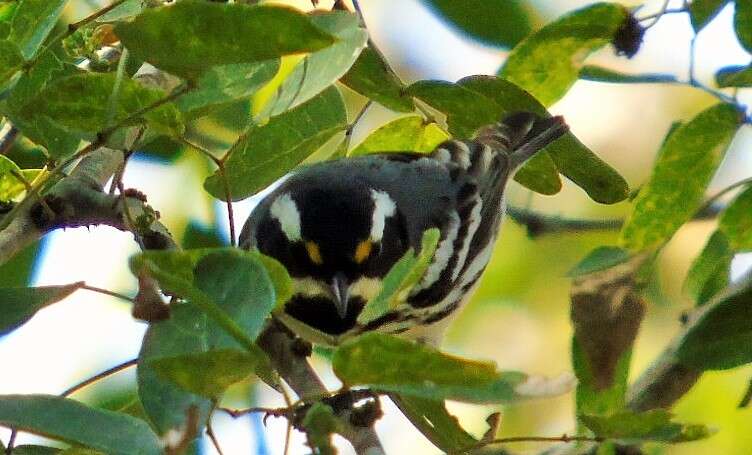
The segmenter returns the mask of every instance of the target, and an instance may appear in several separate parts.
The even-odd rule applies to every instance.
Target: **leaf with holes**
[[[92,408],[73,400],[56,396],[44,395],[0,395],[0,424],[43,435],[52,438],[81,445],[115,455],[158,455],[164,453],[159,439],[145,421],[120,413]]]
[[[115,32],[135,58],[146,61],[163,70],[190,79],[195,79],[213,66],[258,62],[286,55],[316,51],[334,44],[335,38],[315,24],[313,19],[289,7],[264,5],[250,6],[237,3],[225,4],[195,0],[184,0],[170,5],[146,10],[129,22],[121,22],[115,28]]]
[[[679,126],[666,140],[658,153],[658,158],[649,181],[643,186],[634,202],[633,209],[621,232],[621,241],[624,246],[635,251],[657,246],[668,240],[678,228],[692,217],[700,205],[706,188],[722,159],[741,122],[741,115],[734,105],[718,104],[707,109],[688,122]]]
[[[352,66],[367,43],[367,33],[360,25],[359,19],[355,14],[339,11],[312,15],[310,20],[318,27],[336,37],[337,41],[331,46],[313,53],[301,59],[277,89],[275,96],[263,107],[261,117],[274,116],[291,109],[307,101],[321,93],[343,76]]]
[[[531,24],[527,4],[519,0],[467,0],[460,2],[453,0],[422,0],[425,4],[451,25],[471,37],[487,44],[508,48],[512,47],[531,32]]]
[[[425,153],[433,151],[438,145],[450,137],[435,123],[427,123],[421,116],[409,116],[397,119],[386,124],[375,130],[362,142],[350,152],[348,156],[355,156],[378,152],[418,152]]]
[[[225,161],[225,177],[229,185],[232,200],[241,200],[262,189],[287,173],[339,132],[344,131],[347,125],[345,106],[341,95],[336,87],[331,87],[318,96],[290,111],[272,118],[265,124],[251,126],[231,149]],[[205,181],[204,185],[208,192],[219,199],[225,199],[225,193],[222,174],[218,171]]]
[[[0,288],[0,336],[9,333],[22,325],[34,316],[38,311],[47,306],[62,300],[82,287],[83,282],[79,282],[61,286],[17,288]]]
[[[395,336],[372,332],[345,342],[335,350],[332,363],[336,375],[347,386],[362,385],[385,391],[437,400],[449,399],[474,403],[495,403],[510,402],[534,396],[549,396],[563,393],[571,389],[572,383],[571,377],[548,380],[530,377],[521,372],[499,372],[493,363],[468,360],[442,353],[426,345],[403,339]]]
[[[529,92],[545,106],[549,106],[561,98],[577,80],[581,69],[587,56],[612,41],[620,28],[628,18],[628,12],[625,7],[616,3],[598,3],[570,13],[547,25],[518,44],[512,51],[499,73],[503,77],[518,85]]]
[[[353,90],[392,110],[400,112],[411,112],[416,108],[411,98],[404,93],[405,86],[399,78],[390,67],[379,51],[370,47],[366,47],[347,73],[341,78],[341,82]]]

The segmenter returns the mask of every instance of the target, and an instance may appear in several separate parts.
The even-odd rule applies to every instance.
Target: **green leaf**
[[[274,258],[258,253],[258,258],[264,266],[274,287],[276,299],[275,308],[282,308],[287,301],[293,294],[293,282],[287,270],[284,265]]]
[[[311,22],[321,29],[335,36],[337,40],[335,44],[305,57],[298,63],[277,89],[276,94],[263,109],[260,117],[274,116],[291,109],[309,100],[323,91],[344,75],[352,66],[366,45],[368,36],[366,31],[360,27],[359,19],[355,14],[339,11],[317,14],[310,17]]]
[[[748,52],[752,53],[752,0],[735,0],[735,6],[734,25],[737,37],[740,43]]]
[[[625,397],[627,392],[629,371],[631,356],[631,348],[622,353],[617,362],[612,384],[605,388],[599,387],[586,353],[582,347],[577,337],[572,337],[572,364],[577,380],[575,399],[577,414],[607,415],[624,408],[626,401]]]
[[[47,51],[37,57],[36,64],[28,71],[22,74],[10,95],[7,102],[8,110],[7,114],[11,120],[23,133],[29,139],[47,149],[48,153],[55,158],[64,158],[74,153],[80,142],[80,137],[69,132],[46,116],[40,114],[35,110],[23,111],[24,106],[47,86],[52,81],[79,72],[74,66],[63,64],[52,51]]]
[[[170,319],[150,324],[142,343],[137,370],[138,392],[143,408],[159,434],[164,434],[171,429],[179,428],[185,424],[189,410],[194,407],[199,413],[200,430],[206,419],[212,406],[210,400],[188,392],[163,378],[154,369],[150,361],[154,359],[192,354],[208,350],[208,332],[207,316],[195,306],[187,303],[178,303],[170,306]]]
[[[528,91],[545,106],[549,106],[563,97],[578,78],[581,69],[587,56],[612,41],[618,30],[628,18],[628,12],[625,7],[616,3],[598,3],[572,12],[547,25],[521,42],[514,48],[500,71],[500,75]]]
[[[719,223],[719,230],[725,234],[728,240],[730,247],[735,251],[747,251],[752,250],[752,215],[752,186],[749,186],[736,197],[726,208],[720,218]]]
[[[25,189],[21,181],[17,177],[12,174],[15,172],[20,174],[21,170],[15,163],[4,155],[0,155],[0,202],[7,202],[12,200],[23,193]]]
[[[225,246],[225,242],[218,230],[216,225],[206,226],[192,220],[187,226],[181,240],[181,244],[184,249],[215,248]]]
[[[607,68],[594,65],[584,65],[579,72],[579,78],[585,80],[609,83],[673,83],[678,82],[676,76],[669,74],[654,73],[636,74],[628,74],[620,72]]]
[[[84,73],[52,81],[37,96],[30,99],[20,112],[23,117],[32,118],[39,115],[47,117],[56,123],[73,131],[91,135],[126,120],[143,109],[164,98],[165,94],[158,90],[147,88],[130,79],[120,81],[119,97],[111,102],[116,82],[116,75],[112,73]],[[184,129],[180,113],[173,103],[166,103],[142,115],[156,130],[167,134],[180,135]],[[126,126],[139,123],[141,118],[126,122]]]
[[[288,172],[339,132],[346,128],[347,122],[345,107],[342,97],[336,87],[331,87],[316,97],[292,110],[272,118],[265,125],[253,125],[231,149],[225,164],[225,174],[229,184],[233,200],[241,200],[264,188]],[[225,199],[224,187],[220,173],[217,172],[206,180],[204,185],[208,192],[219,199]]]
[[[549,115],[545,108],[528,93],[504,79],[486,76],[472,76],[460,80],[455,84],[437,81],[421,81],[409,87],[408,92],[446,114],[450,133],[461,138],[471,137],[478,128],[496,122],[506,115],[523,110],[543,116]],[[612,203],[625,199],[628,192],[627,184],[617,172],[593,153],[570,132],[548,146],[527,163],[515,176],[516,181],[541,194],[554,194],[561,189],[561,184],[556,169],[581,187],[597,202]]]
[[[38,252],[39,252],[40,242],[38,241],[26,247],[0,266],[0,287],[22,287],[28,285],[31,279]]]
[[[435,253],[440,237],[440,231],[436,227],[423,232],[420,252],[416,255],[411,247],[403,256],[389,271],[382,281],[381,289],[377,295],[365,305],[357,319],[358,323],[365,324],[385,314],[388,310],[396,308],[399,304],[403,303],[410,291],[424,275]]]
[[[730,0],[693,0],[689,5],[690,17],[692,26],[695,32],[698,32],[717,16],[717,15]]]
[[[3,87],[7,81],[11,79],[22,66],[24,63],[24,59],[17,45],[11,41],[5,40],[0,40],[0,87]]]
[[[473,38],[485,43],[502,47],[511,48],[531,32],[530,20],[525,3],[519,0],[467,0],[460,2],[453,0],[422,0],[430,8],[451,25]]]
[[[386,124],[373,131],[365,140],[349,153],[349,156],[357,156],[377,152],[401,152],[410,151],[426,153],[431,151],[449,137],[436,123],[426,123],[421,116],[409,116],[397,119]]]
[[[643,186],[634,202],[634,208],[621,233],[621,241],[624,246],[633,250],[639,250],[657,246],[668,240],[678,228],[692,217],[701,204],[706,187],[714,174],[740,124],[741,118],[740,112],[733,106],[728,104],[718,104],[707,109],[688,122],[678,127],[666,140],[658,153],[658,158],[649,181]]]
[[[493,362],[482,362],[463,359],[440,352],[426,345],[385,334],[372,332],[347,341],[337,348],[333,357],[332,364],[335,374],[347,386],[362,385],[385,391],[437,400],[449,399],[474,403],[495,403],[510,402],[534,395],[538,396],[562,393],[570,387],[570,382],[543,384],[519,372],[498,372]]]
[[[0,336],[7,334],[19,327],[33,317],[36,312],[48,305],[58,302],[74,292],[82,286],[83,282],[68,284],[69,285],[28,288],[0,288]]]
[[[718,370],[732,368],[752,362],[752,307],[749,303],[752,298],[752,285],[748,279],[747,281],[726,290],[701,307],[703,311],[693,321],[682,338],[676,353],[678,361],[684,366],[698,370]]]
[[[736,66],[730,66],[724,67],[718,70],[715,75],[716,84],[721,88],[732,87],[752,87],[752,65],[742,66],[734,65]]]
[[[51,455],[60,454],[64,452],[59,448],[43,446],[35,445],[20,445],[13,448],[12,455]],[[0,442],[0,449],[4,448]]]
[[[691,266],[684,283],[684,288],[698,305],[702,305],[723,289],[727,287],[729,283],[730,268],[734,253],[729,244],[728,237],[719,229],[712,234],[701,253],[696,257]]]
[[[435,445],[444,452],[449,453],[459,452],[463,449],[477,445],[478,441],[461,427],[457,418],[449,413],[442,401],[410,396],[391,394],[390,398],[413,424],[420,431]]]
[[[10,31],[8,39],[18,45],[24,58],[31,59],[35,54],[56,24],[68,0],[20,0],[18,7],[10,24]]]
[[[326,455],[335,455],[338,453],[336,449],[332,444],[331,435],[344,430],[342,423],[334,413],[331,407],[321,402],[315,402],[307,412],[303,420],[302,425],[305,429],[308,441],[317,454]]]
[[[268,60],[268,61],[217,66],[206,71],[196,82],[196,88],[181,96],[175,103],[182,112],[189,118],[199,117],[210,113],[235,101],[248,99],[253,95],[270,80],[274,77],[279,68],[279,59]]]
[[[621,248],[612,246],[601,246],[593,250],[581,261],[567,273],[567,277],[580,277],[595,272],[604,270],[627,261],[630,257],[629,252]]]
[[[615,439],[627,443],[638,443],[650,441],[665,442],[687,442],[707,438],[715,432],[703,425],[688,425],[671,422],[672,415],[668,411],[661,409],[656,409],[641,413],[623,412],[605,416],[580,415],[580,420],[597,436],[609,439]]]
[[[412,112],[415,108],[414,103],[410,97],[405,95],[404,90],[405,86],[399,78],[389,66],[383,56],[376,50],[370,47],[366,47],[347,73],[341,78],[341,82],[353,90],[375,101],[392,110],[399,112]]]
[[[240,4],[224,4],[194,0],[184,0],[164,7],[145,10],[130,22],[117,24],[115,32],[136,59],[146,61],[163,70],[188,79],[194,79],[213,66],[257,62],[287,55],[314,51],[330,46],[336,39],[313,24],[313,20],[293,8],[277,6],[251,6]]]
[[[144,421],[119,413],[91,408],[73,400],[56,396],[42,395],[0,395],[0,424],[8,426],[89,447],[115,455],[158,455],[163,453],[159,439]]]
[[[207,351],[185,354],[177,356],[152,358],[149,362],[149,367],[162,377],[176,384],[187,391],[210,398],[219,398],[229,386],[244,379],[253,374],[259,361],[257,357],[247,351],[238,349],[212,349]]]
[[[96,22],[101,23],[109,23],[131,18],[142,12],[146,6],[146,2],[143,0],[125,0],[123,3],[96,19]]]

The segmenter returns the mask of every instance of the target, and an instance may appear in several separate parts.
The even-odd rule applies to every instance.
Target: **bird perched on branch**
[[[510,115],[498,123],[481,128],[472,140],[446,140],[429,154],[388,152],[326,162],[299,169],[263,200],[250,215],[240,236],[240,246],[247,249],[255,248],[281,262],[293,278],[294,294],[284,307],[284,319],[298,321],[325,334],[341,338],[372,330],[400,334],[434,344],[439,342],[448,323],[469,298],[490,258],[504,212],[504,188],[516,170],[537,152],[569,130],[561,117],[544,118],[524,112]],[[408,250],[420,250],[423,233],[434,227],[440,231],[439,241],[429,265],[404,300],[366,323],[358,318],[365,305],[379,293],[385,276]]]

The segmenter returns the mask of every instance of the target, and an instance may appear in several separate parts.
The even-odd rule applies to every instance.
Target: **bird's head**
[[[379,292],[382,280],[391,267],[408,249],[407,235],[395,202],[386,192],[360,185],[341,188],[337,182],[331,182],[330,188],[297,188],[293,185],[283,187],[269,202],[256,227],[255,244],[261,252],[277,259],[286,266],[294,282],[294,294],[285,307],[285,312],[294,318],[326,333],[335,335],[343,333],[355,326],[357,317],[367,301]]]

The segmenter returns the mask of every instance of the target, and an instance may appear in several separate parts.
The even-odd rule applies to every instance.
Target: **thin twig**
[[[127,0],[116,0],[116,1],[79,21],[69,24],[67,32],[71,34],[83,26],[101,17],[109,12],[115,8],[119,6]]]
[[[91,377],[67,389],[60,394],[61,397],[67,397],[86,387],[103,379],[138,364],[138,359],[134,358],[114,366]]]
[[[114,297],[131,302],[134,302],[134,299],[125,295],[113,291],[84,284],[79,287],[82,289],[98,293]]]
[[[15,428],[11,428],[11,432],[8,444],[5,450],[5,455],[12,455],[13,450],[18,432],[19,431]]]
[[[206,425],[206,433],[219,455],[224,455],[220,445],[217,437],[213,429],[210,418]]]
[[[738,403],[738,408],[745,408],[749,405],[752,400],[752,380],[750,380],[745,393],[740,401],[739,405]]]
[[[216,408],[216,410],[224,412],[233,418],[239,418],[254,413],[262,413],[276,417],[287,417],[291,412],[289,408],[276,408],[254,407],[239,409],[235,409],[220,407]]]
[[[528,236],[532,238],[547,234],[566,232],[577,232],[607,230],[617,230],[621,228],[624,222],[624,219],[616,219],[594,220],[567,218],[556,215],[546,215],[529,210],[515,207],[507,207],[507,213],[512,220],[526,227]]]
[[[509,443],[528,442],[561,442],[565,443],[572,442],[603,442],[606,438],[599,437],[577,436],[570,436],[564,433],[563,435],[556,437],[526,436],[498,438],[490,441],[485,441],[475,445],[461,449],[452,453],[462,454],[492,445]]]
[[[23,185],[27,193],[35,198],[37,202],[39,202],[49,217],[54,218],[55,213],[49,206],[39,193],[23,175],[15,169],[11,169],[10,174]]]

